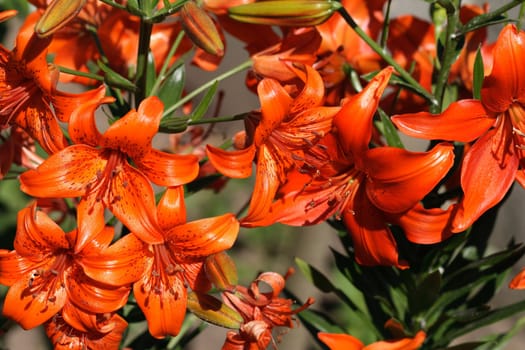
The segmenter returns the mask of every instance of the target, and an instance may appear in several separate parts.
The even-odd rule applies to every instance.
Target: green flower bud
[[[342,6],[339,2],[331,0],[269,0],[229,8],[229,16],[234,19],[243,22],[258,24],[301,27],[310,26],[314,26],[322,23],[330,18],[334,11],[336,11]]]

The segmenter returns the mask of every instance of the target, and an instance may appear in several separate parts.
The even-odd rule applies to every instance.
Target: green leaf
[[[486,257],[467,264],[449,274],[445,273],[443,280],[443,287],[453,283],[464,285],[469,281],[477,279],[483,270],[496,266],[499,266],[502,273],[506,268],[510,267],[525,254],[525,245],[517,245],[510,249],[493,254]]]
[[[476,53],[473,70],[473,96],[474,98],[479,100],[481,97],[481,89],[484,77],[484,66],[482,57],[481,52],[479,47]]]
[[[124,77],[110,68],[110,67],[100,60],[96,62],[98,66],[104,73],[104,82],[111,87],[114,87],[119,89],[123,89],[132,92],[136,92],[137,88],[134,83]]]
[[[296,257],[295,262],[304,276],[315,286],[321,291],[326,293],[335,291],[335,287],[330,281],[327,277],[318,270],[300,258]]]
[[[397,130],[388,116],[382,109],[378,109],[378,112],[381,119],[380,130],[384,136],[386,140],[388,146],[400,148],[405,148],[401,140]]]
[[[521,301],[492,311],[487,313],[486,315],[468,323],[463,327],[452,327],[450,332],[440,339],[439,344],[447,344],[454,339],[473,331],[488,325],[492,324],[501,320],[509,318],[518,313],[525,311],[525,301]]]
[[[438,299],[441,288],[441,272],[437,270],[425,276],[420,283],[416,286],[415,290],[408,294],[408,302],[410,306],[410,314],[416,315],[422,312],[430,307]]]
[[[218,81],[215,81],[211,87],[208,90],[204,96],[199,103],[199,104],[193,111],[191,115],[190,120],[192,122],[200,120],[208,110],[210,105],[217,90],[218,86]]]
[[[149,96],[153,86],[154,86],[156,78],[156,74],[154,58],[152,54],[151,49],[148,53],[148,63],[146,69],[146,84],[145,89],[146,91],[145,96]]]
[[[181,99],[183,91],[185,82],[185,65],[181,61],[170,73],[163,82],[158,93],[158,96],[164,104],[166,110]]]
[[[509,331],[487,337],[488,342],[479,347],[475,350],[503,350],[506,346],[509,341],[525,327],[525,317],[520,318]]]

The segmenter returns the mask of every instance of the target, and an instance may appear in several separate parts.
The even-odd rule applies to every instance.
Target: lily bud
[[[242,316],[237,312],[225,304],[220,300],[210,295],[194,292],[189,292],[187,298],[187,307],[194,315],[207,322],[226,328],[235,329],[239,329],[243,321]]]
[[[193,2],[190,1],[185,3],[180,11],[183,28],[194,44],[208,53],[217,56],[222,56],[224,53],[224,46],[215,24],[204,10]]]
[[[223,291],[227,290],[232,291],[238,283],[238,278],[235,264],[228,254],[223,252],[211,255],[207,258],[204,265],[206,275],[211,282],[215,285],[218,290]]]
[[[40,37],[46,37],[52,34],[70,22],[78,14],[85,4],[87,0],[54,0],[46,9],[44,13],[36,24],[35,29],[36,34]]]
[[[339,2],[331,0],[268,0],[249,4],[232,7],[228,9],[230,17],[238,21],[259,24],[272,25],[301,27],[318,25],[329,19],[333,13],[343,6]]]

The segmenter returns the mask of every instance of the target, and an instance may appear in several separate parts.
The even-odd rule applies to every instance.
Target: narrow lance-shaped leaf
[[[185,67],[182,61],[178,64],[171,70],[162,83],[159,91],[158,96],[163,103],[166,109],[170,108],[173,104],[180,100],[182,96],[183,91],[185,82]]]
[[[403,143],[400,138],[396,128],[386,113],[382,109],[378,109],[378,112],[381,119],[381,127],[382,125],[381,131],[385,138],[388,146],[400,148],[405,148]]]
[[[481,89],[483,81],[484,75],[484,68],[483,59],[481,53],[480,48],[478,48],[475,58],[473,72],[473,96],[476,100],[481,98]]]
[[[215,81],[211,87],[208,90],[202,99],[192,113],[190,119],[192,121],[197,121],[201,119],[209,108],[210,105],[217,90],[218,86],[218,81]]]

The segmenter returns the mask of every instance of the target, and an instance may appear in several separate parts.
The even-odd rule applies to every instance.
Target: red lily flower
[[[235,178],[250,177],[254,157],[256,157],[256,173],[254,190],[246,217],[242,221],[243,225],[264,218],[279,186],[286,181],[286,173],[298,163],[303,155],[303,150],[310,147],[331,128],[332,119],[339,107],[322,107],[324,90],[322,80],[318,73],[311,67],[305,65],[306,73],[304,78],[305,85],[302,91],[293,99],[275,79],[263,79],[258,86],[258,93],[261,103],[261,115],[260,120],[253,135],[253,142],[245,149],[231,152],[227,152],[208,145],[207,150],[208,157],[214,166],[224,175]],[[299,76],[304,75],[299,70],[295,70]]]
[[[101,98],[105,91],[102,87],[79,94],[72,94],[59,91],[56,87],[59,72],[47,63],[46,58],[50,39],[39,39],[34,32],[32,26],[37,13],[29,15],[19,32],[16,41],[16,46],[12,52],[0,45],[0,126],[16,125],[22,128],[33,138],[39,142],[46,152],[54,153],[62,149],[67,145],[60,127],[58,121],[67,122],[72,111],[82,103],[89,100]]]
[[[400,130],[411,136],[428,139],[454,140],[464,142],[470,142],[476,140],[472,147],[466,152],[461,170],[461,185],[464,194],[458,205],[457,212],[452,223],[454,232],[464,231],[486,211],[501,201],[509,189],[515,179],[525,187],[525,173],[521,165],[523,155],[525,128],[524,124],[525,82],[522,78],[525,74],[525,69],[520,63],[525,57],[525,32],[519,32],[514,25],[506,25],[500,34],[495,45],[493,55],[494,59],[491,74],[484,79],[480,100],[462,100],[452,103],[441,115],[432,115],[426,112],[395,116],[391,119]]]
[[[318,338],[330,348],[330,350],[416,350],[420,348],[424,341],[426,336],[423,331],[419,331],[414,338],[406,338],[390,341],[379,341],[365,346],[360,340],[350,335],[344,334],[334,334],[322,332],[318,333]]]
[[[76,248],[80,250],[89,239],[100,230],[99,223],[103,223],[104,208],[109,208],[119,220],[131,230],[135,231],[142,239],[151,243],[164,241],[157,227],[150,227],[144,231],[143,216],[153,218],[152,210],[155,202],[153,189],[149,180],[161,186],[176,186],[187,183],[195,178],[198,173],[197,157],[190,155],[181,155],[164,153],[152,148],[151,141],[157,130],[163,111],[162,102],[156,97],[149,97],[142,102],[137,111],[132,110],[114,123],[102,135],[98,132],[94,119],[94,112],[101,102],[108,102],[108,99],[86,103],[74,112],[70,119],[69,130],[71,138],[76,144],[68,147],[48,158],[37,169],[28,171],[20,176],[21,190],[35,197],[50,198],[57,197],[61,198],[82,197],[78,210],[79,220],[85,227],[80,228],[84,235]],[[129,165],[128,158],[132,160],[135,167]],[[147,221],[153,223],[153,219]]]
[[[261,349],[266,349],[271,342],[275,344],[271,333],[273,328],[278,327],[284,327],[293,328],[293,315],[305,309],[315,301],[310,297],[305,304],[295,309],[291,308],[293,301],[289,299],[280,298],[279,295],[285,287],[285,279],[280,274],[273,272],[265,272],[261,274],[251,283],[249,288],[238,286],[231,290],[227,290],[222,293],[224,301],[224,303],[236,311],[243,317],[244,321],[240,328],[238,333],[231,331],[227,333],[227,337],[222,348],[224,350]],[[261,282],[267,285],[272,289],[268,292],[261,292],[260,287]]]
[[[83,272],[81,265],[83,260],[96,259],[101,250],[108,246],[113,238],[113,228],[105,227],[80,251],[75,251],[76,240],[80,235],[77,229],[66,234],[62,229],[45,214],[37,210],[34,203],[29,207],[22,209],[19,213],[13,251],[0,251],[0,283],[10,286],[4,303],[3,314],[19,323],[25,329],[30,329],[43,323],[62,310],[65,304],[69,303],[80,310],[88,310],[93,314],[101,314],[114,311],[120,308],[126,303],[130,290],[130,286],[111,286],[88,278]]]
[[[186,312],[187,286],[194,290],[205,291],[210,287],[203,270],[203,263],[207,256],[229,249],[233,244],[238,234],[239,224],[232,214],[186,222],[186,211],[182,186],[168,189],[160,201],[154,215],[156,219],[155,226],[159,228],[157,235],[162,238],[162,242],[153,244],[143,244],[137,237],[142,236],[138,226],[129,234],[120,239],[103,254],[106,258],[83,265],[87,275],[97,280],[119,285],[135,282],[133,289],[135,298],[146,317],[151,335],[160,339],[168,335],[175,335],[179,332]],[[143,256],[147,256],[147,266],[144,271],[130,268],[135,260],[139,259]],[[148,217],[137,221],[145,223],[143,230],[148,230],[151,224],[147,223]],[[128,253],[122,254],[125,249]]]
[[[342,218],[353,239],[357,262],[367,265],[394,265],[406,268],[406,263],[399,261],[396,244],[386,222],[401,224],[408,236],[416,242],[427,243],[441,241],[448,221],[447,215],[439,215],[433,211],[427,218],[419,201],[432,190],[448,171],[453,163],[452,145],[440,144],[427,153],[414,153],[398,148],[386,147],[368,148],[372,135],[372,119],[382,94],[392,73],[392,69],[384,69],[361,92],[348,101],[334,118],[334,124],[338,134],[329,134],[305,154],[304,168],[288,173],[288,181],[280,190],[276,201],[272,204],[270,213],[257,222],[251,222],[253,226],[268,225],[277,222],[293,225],[309,225],[321,222],[335,214],[337,219]],[[421,219],[424,225],[418,225]]]

